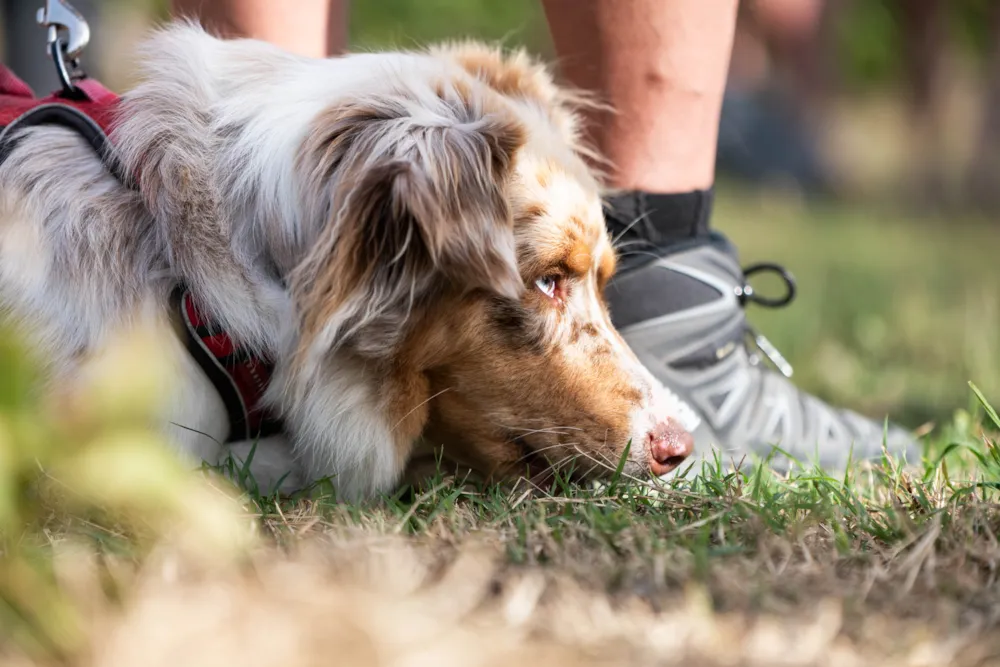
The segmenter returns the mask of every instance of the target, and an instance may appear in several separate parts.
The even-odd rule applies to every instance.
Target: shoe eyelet
[[[775,263],[758,263],[743,268],[744,283],[736,287],[736,295],[743,307],[749,302],[770,308],[778,308],[787,305],[795,298],[797,290],[795,279],[787,269]],[[751,276],[762,272],[770,272],[778,274],[784,282],[787,292],[780,298],[761,297],[746,280]]]

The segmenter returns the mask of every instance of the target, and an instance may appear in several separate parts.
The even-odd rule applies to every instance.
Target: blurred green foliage
[[[490,40],[499,40],[511,45],[523,45],[538,53],[550,54],[551,50],[547,28],[540,0],[357,0],[350,3],[349,14],[351,48],[364,51],[378,48],[411,47],[436,41],[469,37]],[[169,16],[170,0],[106,0],[109,4],[130,5],[146,5],[160,20]]]
[[[422,0],[380,0],[376,2],[355,1],[351,6],[350,31],[352,47],[361,50],[390,47],[407,47],[435,41],[468,37],[502,41],[508,44],[524,45],[536,52],[550,54],[549,38],[540,0]]]
[[[842,81],[855,88],[873,85],[883,85],[902,76],[904,65],[903,37],[899,21],[899,13],[909,0],[855,0],[847,4],[834,27],[835,32],[836,66]],[[947,24],[945,28],[948,38],[958,49],[961,54],[980,62],[984,60],[990,48],[990,17],[995,0],[946,0]]]
[[[855,3],[838,22],[835,28],[835,46],[842,55],[835,59],[837,72],[847,84],[881,82],[892,76],[898,75],[901,67],[901,38],[890,4],[882,0]]]
[[[106,535],[129,536],[137,554],[149,550],[167,535],[200,558],[228,561],[253,540],[252,527],[226,485],[210,486],[169,450],[159,422],[164,392],[173,378],[168,363],[163,363],[161,338],[149,331],[135,331],[110,346],[110,352],[93,357],[90,377],[55,396],[43,391],[41,367],[26,353],[17,336],[5,322],[0,324],[0,585],[0,659],[11,644],[33,657],[66,657],[81,648],[87,624],[85,612],[75,606],[61,582],[50,547],[84,536],[101,541]]]

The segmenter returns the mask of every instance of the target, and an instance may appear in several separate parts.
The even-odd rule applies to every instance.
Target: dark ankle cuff
[[[668,194],[650,193],[639,191],[625,191],[608,198],[605,213],[608,231],[621,249],[620,263],[623,267],[666,254],[676,244],[701,238],[707,238],[714,194],[714,189]]]

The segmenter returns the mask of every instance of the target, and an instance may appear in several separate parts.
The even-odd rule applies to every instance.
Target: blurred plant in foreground
[[[112,531],[125,530],[130,548],[141,554],[166,539],[194,558],[229,562],[253,540],[252,523],[231,494],[188,469],[167,447],[157,420],[171,377],[156,336],[146,330],[124,332],[90,362],[82,380],[53,399],[44,397],[39,366],[24,351],[15,336],[6,329],[0,336],[0,456],[0,654],[6,640],[35,658],[71,656],[86,641],[84,612],[71,603],[59,581],[52,546],[80,539],[72,527],[81,523]]]

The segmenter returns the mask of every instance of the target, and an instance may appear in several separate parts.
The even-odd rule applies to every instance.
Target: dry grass
[[[137,563],[133,558],[108,554],[106,548],[63,542],[55,548],[55,573],[63,593],[82,614],[83,641],[69,653],[71,664],[113,666],[150,665],[485,665],[517,664],[614,665],[975,665],[1000,656],[1000,640],[995,631],[1000,599],[993,577],[998,557],[994,524],[975,536],[944,533],[939,520],[904,544],[876,549],[867,557],[840,551],[822,525],[789,541],[763,531],[752,553],[717,559],[700,576],[687,551],[668,547],[651,553],[634,545],[640,538],[627,530],[617,549],[596,547],[586,530],[559,544],[543,534],[533,536],[530,563],[513,563],[506,548],[518,539],[498,530],[456,535],[442,526],[416,537],[388,535],[374,527],[318,521],[308,502],[275,529],[282,534],[306,529],[286,550],[262,544],[233,562],[206,562],[164,544]],[[11,645],[6,665],[60,664],[51,656],[29,655]],[[992,515],[984,507],[960,518],[960,526],[975,526]]]

